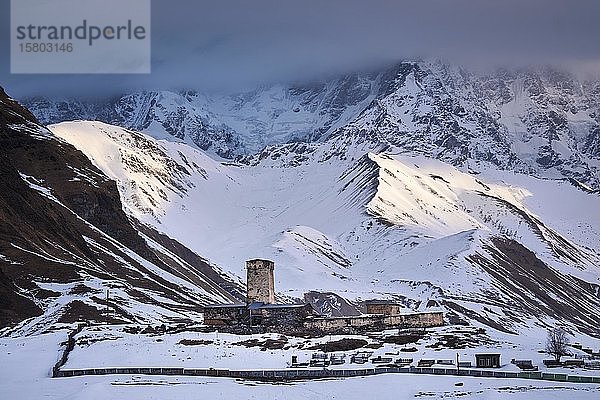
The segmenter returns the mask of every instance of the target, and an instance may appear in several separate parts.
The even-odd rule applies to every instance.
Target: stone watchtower
[[[255,302],[261,302],[267,304],[275,303],[274,278],[274,262],[267,260],[255,259],[246,262],[247,276],[247,296],[246,300],[248,304]]]

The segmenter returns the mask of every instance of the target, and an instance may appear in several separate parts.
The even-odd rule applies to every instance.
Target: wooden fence
[[[130,367],[124,368],[61,369],[56,367],[53,371],[53,377],[69,377],[89,375],[103,375],[124,374],[193,376],[235,378],[263,381],[283,381],[354,377],[394,373],[462,376],[496,378],[515,378],[578,383],[600,383],[600,376],[596,377],[536,372],[508,372],[488,370],[441,368],[395,367],[384,367],[360,369],[296,369],[274,370],[239,370],[219,369],[167,368]]]

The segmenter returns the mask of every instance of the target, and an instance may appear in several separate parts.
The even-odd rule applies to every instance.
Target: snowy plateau
[[[23,385],[30,385],[29,398],[228,399],[419,398],[594,399],[600,396],[598,383],[555,382],[529,379],[395,374],[287,382],[278,384],[241,380],[176,376],[122,375],[49,378],[76,321],[66,317],[81,309],[96,321],[77,332],[64,368],[170,367],[284,370],[294,354],[304,361],[326,343],[350,339],[361,341],[373,355],[443,360],[473,360],[476,353],[499,353],[504,372],[519,372],[510,359],[531,359],[541,372],[600,377],[597,369],[548,369],[542,364],[547,330],[559,325],[581,346],[569,348],[574,358],[587,356],[580,348],[600,349],[600,85],[550,70],[509,72],[480,76],[440,63],[402,63],[384,71],[349,76],[309,86],[272,86],[233,96],[210,96],[191,91],[134,93],[107,100],[27,99],[23,102],[37,117],[37,122],[10,104],[6,125],[28,141],[65,152],[67,173],[49,178],[17,161],[15,179],[43,205],[62,210],[83,237],[71,247],[44,237],[33,244],[16,240],[0,256],[9,269],[49,263],[77,273],[67,278],[27,271],[30,287],[15,278],[20,295],[29,299],[42,311],[0,330],[0,392],[19,397]],[[364,300],[389,299],[401,304],[406,312],[442,310],[446,324],[406,343],[393,342],[396,332],[316,338],[285,337],[274,333],[239,335],[203,331],[201,305],[239,301],[244,290],[244,262],[257,257],[275,261],[275,286],[278,302],[308,301],[323,315],[340,316],[360,312]],[[93,207],[83,207],[72,191],[111,193],[115,185],[110,211],[119,225],[95,215],[105,202],[100,194]],[[167,332],[149,329],[165,323]],[[47,171],[58,170],[53,160]]]

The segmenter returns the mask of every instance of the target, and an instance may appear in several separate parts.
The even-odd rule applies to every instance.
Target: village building
[[[500,354],[475,354],[476,364],[476,368],[500,368]]]
[[[378,300],[366,302],[367,314],[343,317],[331,317],[319,316],[310,303],[288,304],[277,304],[275,299],[274,272],[275,265],[272,261],[259,259],[246,261],[247,283],[246,303],[209,305],[204,307],[204,324],[211,326],[220,327],[226,330],[237,330],[244,329],[252,331],[259,328],[288,333],[295,333],[308,332],[325,334],[342,333],[358,333],[366,331],[376,331],[394,328],[424,328],[444,325],[443,312],[402,313],[403,305],[392,301]]]
[[[247,280],[247,294],[246,303],[250,304],[254,303],[275,304],[274,272],[274,262],[267,260],[254,259],[246,262]]]
[[[274,327],[278,326],[289,327],[290,329],[301,328],[305,320],[310,316],[317,314],[311,305],[303,303],[297,304],[275,304],[274,271],[274,262],[267,260],[255,259],[246,262],[247,280],[246,304],[225,304],[209,305],[204,307],[204,323],[207,325],[227,327],[243,326],[252,327]]]
[[[401,311],[404,307],[400,304],[392,301],[384,300],[370,300],[366,302],[366,308],[367,314],[397,315],[401,314]]]

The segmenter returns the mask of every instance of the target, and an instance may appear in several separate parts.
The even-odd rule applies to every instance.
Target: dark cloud
[[[415,0],[411,1],[351,0],[295,0],[212,1],[154,0],[152,4],[152,75],[85,75],[81,76],[45,75],[34,76],[9,74],[8,35],[8,1],[2,1],[2,64],[0,68],[1,83],[17,96],[36,94],[67,95],[83,95],[144,88],[196,88],[202,90],[236,90],[262,83],[309,80],[328,75],[369,68],[403,59],[434,57],[474,65],[545,63],[584,66],[593,69],[600,64],[600,2],[596,0],[502,0]]]

